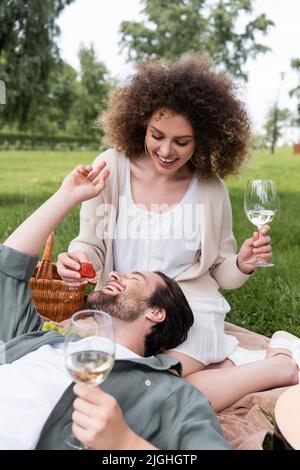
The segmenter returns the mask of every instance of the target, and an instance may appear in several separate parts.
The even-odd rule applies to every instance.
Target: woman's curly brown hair
[[[137,71],[128,82],[113,91],[108,102],[108,109],[98,122],[103,126],[107,143],[111,144],[131,158],[139,156],[144,152],[144,144],[147,124],[154,111],[163,108],[167,108],[177,114],[184,115],[190,122],[194,130],[196,145],[196,150],[192,160],[198,172],[207,177],[216,174],[223,178],[228,175],[236,173],[242,162],[248,154],[247,144],[250,136],[250,122],[243,104],[235,95],[235,89],[233,83],[225,75],[214,72],[211,61],[207,56],[195,55],[188,55],[170,64],[158,60],[137,66]]]

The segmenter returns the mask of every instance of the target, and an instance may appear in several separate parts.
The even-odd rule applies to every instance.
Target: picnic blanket
[[[283,387],[270,390],[248,394],[230,407],[219,413],[220,422],[226,439],[232,449],[241,450],[262,450],[265,437],[268,433],[273,434],[273,426],[271,417],[274,412],[275,404],[278,398],[288,387]],[[251,332],[247,330],[226,322],[225,331],[230,334],[236,336],[240,343],[241,347],[253,350],[257,350],[266,349],[269,341],[269,338],[259,334]]]

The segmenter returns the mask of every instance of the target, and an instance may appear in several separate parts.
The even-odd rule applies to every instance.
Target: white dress
[[[179,204],[174,205],[171,209],[161,213],[156,211],[150,212],[134,203],[132,196],[130,178],[130,160],[126,159],[125,182],[123,192],[121,196],[113,246],[114,269],[120,272],[145,271],[160,271],[172,278],[189,268],[201,255],[200,227],[201,221],[197,220],[197,189],[198,181],[194,175],[186,193]],[[225,298],[205,298],[187,298],[194,315],[194,324],[189,331],[187,340],[175,349],[196,359],[205,365],[222,361],[230,355],[236,348],[238,342],[236,337],[224,334],[224,319],[230,308]]]

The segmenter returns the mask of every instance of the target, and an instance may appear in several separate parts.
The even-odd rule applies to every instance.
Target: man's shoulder
[[[181,375],[182,369],[181,363],[175,358],[169,355],[165,354],[159,354],[154,356],[148,357],[142,357],[123,359],[117,361],[120,365],[120,367],[128,367],[124,363],[130,362],[133,369],[135,366],[136,368],[147,369],[153,372],[167,372],[173,369],[176,371],[177,375]]]
[[[181,376],[182,367],[180,362],[175,358],[169,355],[163,354],[158,354],[160,355],[145,358],[117,360],[113,372],[118,373],[125,371],[128,375],[128,380],[132,380],[135,375],[143,376],[144,382],[153,388],[157,386],[157,388],[161,393],[161,397],[165,394],[172,395],[182,396],[183,401],[187,399],[210,403],[207,398],[189,382]]]

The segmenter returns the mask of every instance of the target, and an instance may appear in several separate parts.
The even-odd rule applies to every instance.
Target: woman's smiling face
[[[163,108],[153,113],[148,123],[145,142],[147,150],[158,172],[162,174],[170,173],[174,173],[183,168],[193,155],[195,150],[195,140],[193,128],[185,116],[174,113],[170,110]]]

